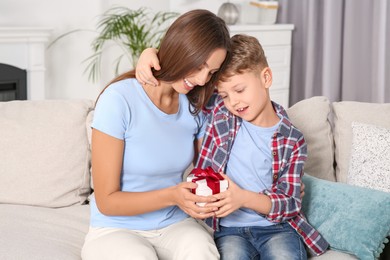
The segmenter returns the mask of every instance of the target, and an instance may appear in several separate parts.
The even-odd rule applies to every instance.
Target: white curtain
[[[351,100],[355,101],[385,103],[390,102],[390,1],[386,0],[279,0],[278,23],[291,23],[296,26],[293,32],[292,49],[290,105],[309,97],[320,95],[326,96],[332,101]]]

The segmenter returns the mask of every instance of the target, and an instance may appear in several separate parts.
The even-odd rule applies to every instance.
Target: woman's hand
[[[173,201],[174,199],[176,205],[181,208],[184,212],[191,216],[191,217],[199,219],[203,219],[211,217],[215,215],[214,213],[218,208],[214,206],[210,206],[210,203],[217,201],[213,196],[202,196],[196,195],[191,192],[191,189],[195,189],[197,186],[197,184],[190,182],[182,182],[174,187],[174,193],[173,191],[174,196]],[[199,206],[195,203],[207,203],[204,207]]]
[[[158,50],[153,48],[146,48],[141,54],[138,60],[135,71],[136,77],[138,81],[142,84],[148,84],[153,86],[157,86],[158,82],[154,77],[152,73],[152,67],[156,70],[160,70],[161,69],[157,55]]]

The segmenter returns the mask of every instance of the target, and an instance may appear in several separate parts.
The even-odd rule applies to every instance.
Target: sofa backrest
[[[0,102],[0,203],[20,204],[50,207],[62,207],[85,203],[91,191],[90,165],[91,155],[90,145],[91,131],[90,125],[93,117],[93,100],[45,100],[43,101],[20,101]],[[326,97],[313,97],[301,101],[286,110],[292,121],[303,133],[308,144],[308,159],[305,165],[305,172],[313,176],[326,180],[346,182],[351,153],[352,133],[352,122],[357,122],[382,126],[390,128],[390,104],[380,104],[346,101],[330,103]]]
[[[372,103],[349,101],[343,101],[330,103],[326,97],[320,96],[316,96],[298,102],[286,110],[293,124],[299,128],[303,133],[307,142],[308,148],[308,158],[305,167],[305,172],[313,176],[330,181],[347,182],[351,156],[352,132],[352,126],[353,122],[368,124],[390,128],[390,103]]]
[[[93,108],[93,100],[44,100],[42,101],[20,101],[0,102],[0,203],[18,204],[51,207],[63,207],[78,204],[84,204],[91,190],[90,183],[90,149],[88,141],[86,123],[87,115]]]

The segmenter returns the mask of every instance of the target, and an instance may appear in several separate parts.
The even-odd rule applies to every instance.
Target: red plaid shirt
[[[291,124],[284,109],[280,105],[273,103],[274,109],[282,120],[278,129],[273,135],[272,139],[273,169],[272,167],[273,183],[271,188],[262,192],[270,197],[272,205],[270,213],[264,217],[268,220],[275,223],[284,222],[288,222],[297,232],[301,236],[308,247],[315,255],[319,255],[325,252],[328,247],[328,243],[306,220],[301,211],[301,200],[300,195],[301,177],[303,173],[303,167],[307,157],[307,145],[301,132]],[[219,96],[215,96],[216,99],[215,104],[210,110],[210,116],[196,167],[201,168],[205,168],[211,166],[216,172],[225,171],[229,155],[235,138],[242,122],[241,118],[235,116],[228,111],[224,105],[222,100]]]

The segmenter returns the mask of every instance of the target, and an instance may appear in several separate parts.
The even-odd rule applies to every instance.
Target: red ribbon
[[[196,168],[191,171],[191,172],[196,178],[195,178],[191,181],[195,183],[200,180],[206,179],[207,185],[212,191],[212,194],[216,194],[220,192],[220,181],[224,179],[221,174],[218,173],[214,171],[210,166],[205,169]],[[193,193],[195,193],[195,190],[193,190]]]

